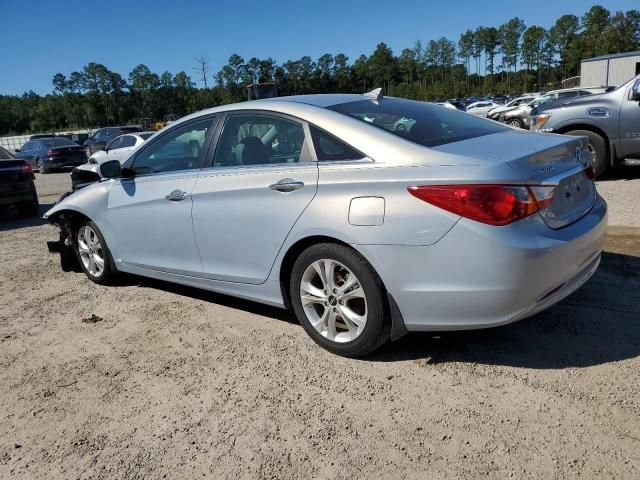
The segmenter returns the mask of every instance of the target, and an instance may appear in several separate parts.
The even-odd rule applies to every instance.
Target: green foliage
[[[245,98],[244,86],[254,82],[275,82],[283,95],[333,92],[360,93],[382,86],[387,94],[422,100],[545,89],[558,86],[561,79],[577,75],[581,59],[603,54],[640,50],[640,11],[612,12],[596,4],[581,17],[566,15],[560,17],[548,31],[538,25],[527,28],[523,19],[515,17],[497,28],[481,26],[465,31],[456,43],[444,37],[426,42],[418,40],[412,48],[404,48],[397,57],[387,44],[380,42],[370,55],[361,55],[351,63],[344,53],[324,53],[315,62],[309,55],[277,64],[273,58],[246,60],[237,54],[231,55],[227,63],[213,77],[215,87],[206,89],[208,63],[204,57],[196,58],[198,79],[206,88],[198,88],[185,71],[155,73],[143,64],[136,66],[125,78],[101,64],[93,62],[69,74],[58,73],[52,77],[53,93],[43,96],[28,92],[21,96],[0,96],[0,134],[58,130],[130,123],[145,118],[160,120],[169,114],[181,116],[206,107],[241,101]]]

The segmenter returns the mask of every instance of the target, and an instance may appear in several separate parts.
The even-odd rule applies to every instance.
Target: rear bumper
[[[605,241],[607,225],[607,209],[605,201],[599,195],[593,209],[577,222],[558,230],[549,229],[538,214],[504,227],[492,227],[464,219],[460,220],[447,235],[434,245],[422,247],[377,245],[355,246],[367,257],[379,274],[389,292],[396,301],[407,329],[411,331],[427,331],[473,329],[503,325],[532,315],[560,301],[587,281],[597,268]]]
[[[47,167],[52,168],[71,166],[78,166],[86,163],[86,159],[83,152],[82,157],[74,157],[70,158],[60,157],[47,157],[43,159],[43,162]]]

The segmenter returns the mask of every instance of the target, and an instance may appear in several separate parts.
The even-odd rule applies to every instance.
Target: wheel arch
[[[380,280],[384,291],[384,295],[387,299],[386,304],[387,310],[390,316],[391,324],[390,338],[393,342],[408,333],[401,313],[395,300],[391,295],[384,282],[373,264],[362,251],[358,250],[355,246],[335,237],[324,235],[312,235],[300,239],[295,242],[289,247],[280,263],[279,274],[279,282],[284,305],[287,309],[291,310],[291,301],[289,289],[290,276],[296,259],[304,250],[316,244],[325,243],[333,243],[344,246],[360,254],[369,264]]]
[[[341,245],[354,250],[353,246],[337,238],[324,235],[314,235],[302,238],[293,243],[288,249],[284,255],[280,264],[279,273],[279,279],[281,292],[283,297],[284,303],[287,308],[291,308],[291,301],[289,289],[288,287],[291,273],[296,259],[304,250],[316,244],[325,243],[333,243]]]
[[[570,131],[577,130],[584,130],[592,132],[600,136],[604,139],[607,150],[607,155],[608,161],[610,166],[614,166],[613,149],[610,139],[606,132],[600,128],[594,125],[587,123],[576,123],[563,126],[554,131],[554,133],[565,134]]]

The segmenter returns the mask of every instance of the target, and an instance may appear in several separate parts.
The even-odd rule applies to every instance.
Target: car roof
[[[395,157],[390,152],[400,150],[413,153],[409,157],[419,158],[426,155],[425,147],[412,143],[392,133],[373,127],[369,123],[335,111],[326,107],[335,105],[359,101],[377,101],[370,95],[348,94],[315,94],[272,98],[241,102],[208,108],[185,116],[165,127],[167,129],[179,128],[181,124],[200,119],[208,115],[249,111],[258,111],[273,112],[291,116],[308,122],[328,132],[340,132],[341,137],[349,139],[350,145],[372,158],[383,156],[388,163],[393,163]],[[390,99],[403,100],[392,97],[385,97]]]

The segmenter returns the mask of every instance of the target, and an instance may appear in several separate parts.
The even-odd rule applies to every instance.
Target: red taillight
[[[26,163],[24,163],[21,167],[21,174],[25,176],[31,175],[33,174],[33,170],[30,164]]]
[[[61,152],[57,150],[50,149],[47,151],[47,155],[50,156],[60,155],[61,153]]]
[[[553,200],[554,186],[538,186],[532,187],[521,185],[495,185],[476,184],[472,185],[433,185],[408,187],[408,191],[414,196],[431,204],[461,216],[480,222],[493,225],[505,225],[519,220],[547,207]]]

